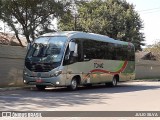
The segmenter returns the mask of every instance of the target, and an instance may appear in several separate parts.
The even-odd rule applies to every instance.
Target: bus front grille
[[[53,64],[49,63],[35,63],[25,62],[26,69],[27,67],[30,71],[39,72],[48,72],[57,67],[57,65],[55,65],[52,63]]]

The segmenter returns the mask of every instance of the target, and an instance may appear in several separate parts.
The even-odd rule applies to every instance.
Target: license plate
[[[36,82],[39,83],[43,82],[42,79],[37,79]]]

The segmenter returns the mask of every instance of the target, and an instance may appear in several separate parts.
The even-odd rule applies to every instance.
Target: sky
[[[154,43],[159,42],[160,42],[160,0],[125,0],[128,2],[134,5],[135,6],[135,10],[139,13],[141,19],[142,19],[144,26],[144,27],[142,31],[144,33],[145,37],[145,41],[146,45],[156,44]]]

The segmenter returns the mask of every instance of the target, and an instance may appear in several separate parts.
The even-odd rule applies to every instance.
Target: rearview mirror
[[[69,48],[72,53],[73,51],[73,55],[75,58],[78,54],[77,53],[78,49],[78,45],[74,42],[70,42],[69,44]]]
[[[75,51],[75,49],[76,43],[74,42],[70,42],[69,45],[69,50],[71,51]]]

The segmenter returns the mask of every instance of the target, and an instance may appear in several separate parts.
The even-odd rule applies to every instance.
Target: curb
[[[133,80],[131,81],[138,82],[160,82],[160,79],[143,79],[139,80]]]
[[[0,88],[0,91],[4,91],[13,90],[23,89],[25,87],[6,87],[4,88]]]
[[[25,89],[29,89],[34,86],[22,86],[20,87],[8,87],[0,88],[0,92],[3,91],[7,91],[16,90]]]

